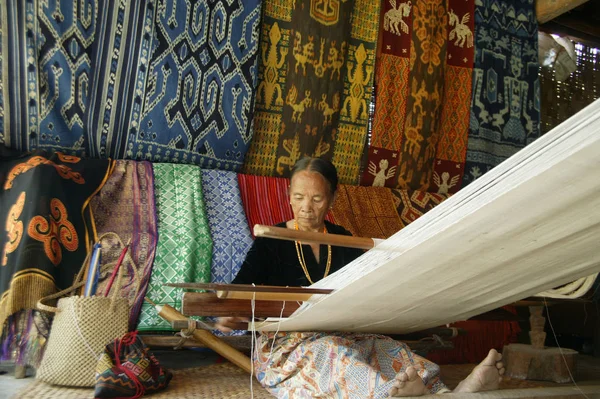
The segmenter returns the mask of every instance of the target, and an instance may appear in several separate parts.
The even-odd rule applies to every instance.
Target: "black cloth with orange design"
[[[41,150],[28,154],[17,154],[2,150],[0,161],[0,248],[0,326],[12,314],[22,309],[32,309],[39,298],[72,285],[74,277],[79,271],[86,256],[87,248],[92,238],[91,220],[87,207],[89,200],[101,187],[107,177],[111,160],[84,159],[59,153]]]

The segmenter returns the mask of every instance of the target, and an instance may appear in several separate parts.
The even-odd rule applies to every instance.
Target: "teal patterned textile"
[[[463,187],[494,167],[540,136],[540,97],[538,51],[538,26],[535,14],[534,2],[527,0],[482,0],[475,3],[475,63],[473,73],[473,83],[470,124]]]
[[[261,10],[261,0],[202,1],[198,0],[155,0],[133,1],[101,0],[2,0],[0,4],[0,144],[21,151],[43,148],[99,158],[130,159],[197,164],[207,168],[237,170],[241,165],[251,138]]]
[[[146,296],[158,304],[167,304],[180,311],[183,290],[164,286],[166,283],[189,282],[210,282],[210,272],[212,256],[212,240],[204,206],[201,169],[193,165],[154,164],[154,169],[159,238],[151,277]],[[162,319],[151,305],[143,303],[137,330],[144,331],[172,330],[171,325]]]

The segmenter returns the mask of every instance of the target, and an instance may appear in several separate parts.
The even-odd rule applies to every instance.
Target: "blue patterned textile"
[[[82,155],[168,162],[193,163],[208,168],[236,170],[241,166],[252,135],[251,125],[256,82],[261,0],[202,1],[198,0],[145,0],[141,1],[79,0],[5,0],[0,3],[0,141],[8,147],[23,151],[44,147]]]
[[[237,274],[251,246],[253,241],[243,207],[236,173],[232,172],[213,170],[202,170],[202,186],[206,207],[207,216],[213,242],[213,254],[211,272],[211,282],[229,284]]]
[[[470,124],[463,187],[494,167],[540,136],[540,91],[538,69],[538,27],[534,7],[534,2],[529,0],[481,0],[476,2],[475,11],[475,57]]]

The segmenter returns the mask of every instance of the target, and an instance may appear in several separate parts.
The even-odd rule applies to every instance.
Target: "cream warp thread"
[[[579,298],[587,293],[592,287],[599,273],[596,274],[586,277],[581,278],[565,285],[557,288],[548,290],[538,294],[535,296],[552,298],[559,299],[574,299]]]
[[[585,398],[589,399],[589,398],[578,385],[575,381],[572,374],[567,362],[557,338],[556,334],[551,321],[548,306],[545,297],[544,299],[544,303],[546,311],[546,317],[547,319],[556,343],[558,347],[564,362],[566,368],[568,372],[572,382],[576,388]]]

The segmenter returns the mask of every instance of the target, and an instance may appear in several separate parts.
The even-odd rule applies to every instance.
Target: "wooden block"
[[[575,379],[577,356],[578,352],[570,349],[562,349],[562,353],[560,348],[549,348],[541,349],[535,348],[530,345],[518,344],[512,344],[504,347],[503,354],[503,360],[506,370],[505,375],[513,378],[520,379],[550,381],[558,383],[567,383],[571,382],[571,378],[569,370]]]
[[[252,313],[251,300],[231,299],[221,299],[217,297],[215,293],[202,293],[188,292],[183,294],[182,305],[182,313],[187,316],[191,316],[238,317],[250,317]],[[260,301],[256,300],[255,305],[254,315],[259,318],[272,317],[279,317],[281,313],[284,303],[277,301]],[[285,302],[285,306],[283,313],[283,317],[289,317],[300,305],[296,302]]]

